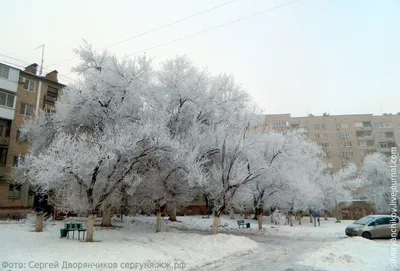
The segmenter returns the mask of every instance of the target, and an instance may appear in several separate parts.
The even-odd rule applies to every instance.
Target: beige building
[[[289,114],[267,115],[263,116],[262,126],[257,129],[267,130],[269,129],[283,131],[293,129],[303,128],[310,139],[318,143],[323,149],[327,155],[326,160],[331,171],[336,171],[342,168],[349,163],[354,163],[358,166],[361,165],[363,157],[370,153],[379,152],[390,155],[392,147],[400,144],[400,112],[397,115],[387,114],[380,116],[375,116],[371,114],[349,115],[332,115],[325,114],[322,116],[293,117]]]
[[[33,117],[37,117],[40,109],[52,109],[58,96],[58,92],[64,85],[59,83],[57,77],[57,71],[53,71],[43,76],[39,76],[37,70],[38,64],[33,64],[22,70],[0,63],[0,209],[13,209],[28,208],[32,206],[33,197],[29,195],[27,185],[23,185],[13,184],[10,174],[13,166],[17,162],[17,158],[24,155],[28,149],[28,143],[22,140],[19,136],[18,130],[24,121]]]

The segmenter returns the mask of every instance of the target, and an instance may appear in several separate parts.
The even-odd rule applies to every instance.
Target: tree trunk
[[[302,213],[299,212],[298,215],[298,219],[299,225],[301,225],[302,219]]]
[[[271,224],[274,224],[273,213],[270,214],[271,218],[270,216],[271,222]]]
[[[156,225],[156,233],[161,232],[161,210],[159,209],[157,209]]]
[[[235,215],[233,206],[230,206],[230,219],[234,220],[235,219]]]
[[[328,216],[327,211],[326,209],[324,215],[324,220],[328,220]]]
[[[93,242],[94,229],[94,225],[96,216],[95,214],[90,214],[88,215],[87,224],[87,229],[86,242]]]
[[[340,216],[339,212],[340,212],[337,201],[335,198],[335,208],[336,218],[336,222],[340,222]]]
[[[218,214],[214,214],[213,222],[212,227],[212,235],[216,235],[218,232],[218,224],[220,220],[220,218]]]
[[[291,212],[289,212],[288,215],[288,219],[289,225],[293,227],[293,216]]]
[[[314,223],[313,222],[312,212],[311,211],[309,216],[310,218],[310,223]]]
[[[262,216],[263,216],[262,212],[260,212],[257,217],[258,223],[258,229],[261,230],[262,230]]]
[[[176,205],[174,202],[170,204],[169,211],[168,210],[169,220],[172,221],[177,221],[177,217],[176,212],[177,214]]]
[[[43,212],[37,212],[36,215],[35,228],[35,232],[42,232],[43,230],[43,214],[44,216]]]
[[[102,217],[101,226],[106,227],[110,227],[112,226],[111,222],[112,210],[112,206],[106,206],[103,211],[102,213]]]

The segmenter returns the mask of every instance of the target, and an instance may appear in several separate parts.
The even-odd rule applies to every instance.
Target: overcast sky
[[[232,73],[236,79],[254,98],[266,114],[290,113],[294,116],[303,116],[309,113],[320,115],[325,112],[332,114],[381,113],[396,113],[400,111],[400,0],[301,0],[296,2],[220,28],[154,49],[145,52],[157,62],[185,53],[197,66],[207,66],[212,73]],[[35,62],[40,64],[41,51],[32,49],[45,43],[45,69],[59,71],[61,82],[68,83],[76,76],[70,70],[79,60],[75,59],[56,65],[49,65],[74,57],[72,50],[82,44],[82,38],[98,49],[230,1],[226,0],[119,0],[112,1],[92,0],[46,1],[42,0],[0,0],[2,27],[0,33],[0,61],[21,65]],[[203,14],[151,33],[108,48],[112,52],[121,56],[135,53],[265,10],[293,1],[289,0],[237,0]]]

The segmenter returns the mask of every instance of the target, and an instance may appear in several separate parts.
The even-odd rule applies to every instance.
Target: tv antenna
[[[36,49],[42,48],[42,53],[41,62],[39,76],[42,76],[43,72],[44,56],[44,48],[45,44],[43,44],[41,45],[34,49],[34,50],[38,50]]]

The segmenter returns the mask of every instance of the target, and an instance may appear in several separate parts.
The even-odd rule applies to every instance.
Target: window
[[[8,148],[2,147],[0,147],[0,165],[6,165],[7,155]]]
[[[365,150],[367,154],[371,154],[376,153],[376,149],[367,149]]]
[[[348,124],[341,124],[341,126],[340,124],[341,128],[347,129],[348,128]]]
[[[386,142],[380,142],[376,145],[380,148],[388,148],[388,143]]]
[[[350,158],[348,157],[353,157],[353,152],[342,152],[340,153],[341,157]]]
[[[318,143],[318,146],[321,147],[325,148],[329,147],[329,143],[324,142],[322,143]]]
[[[321,124],[314,124],[314,129],[321,129]]]
[[[9,74],[10,68],[6,66],[0,64],[0,77],[6,78],[7,79],[9,78]]]
[[[383,132],[377,132],[376,135],[376,137],[381,138],[385,138],[385,133]]]
[[[0,125],[0,137],[3,137],[4,131],[4,126],[2,125]]]
[[[323,138],[328,138],[328,133],[323,133]]]
[[[331,153],[326,153],[326,158],[331,158]]]
[[[371,127],[371,122],[369,121],[366,121],[362,122],[363,127]]]
[[[13,95],[1,92],[0,93],[0,106],[4,106],[12,108],[14,108],[14,102],[15,96]]]
[[[20,114],[23,115],[27,116],[31,116],[33,111],[33,106],[28,104],[21,103]]]
[[[320,134],[318,133],[317,132],[314,136],[316,137],[314,138],[320,138]]]
[[[26,136],[23,136],[20,128],[17,129],[17,133],[16,140],[19,142],[25,142],[27,141],[25,137]]]
[[[337,129],[341,128],[340,124],[338,123],[337,122],[336,127]]]
[[[327,129],[327,125],[325,124],[323,124],[321,125],[323,129]]]
[[[308,125],[306,124],[302,124],[301,123],[300,128],[304,129],[308,129]]]
[[[375,220],[375,225],[383,225],[390,224],[390,219],[392,218],[388,217],[382,217],[384,218],[379,218]]]
[[[281,122],[274,122],[273,125],[275,127],[287,127],[289,126],[289,122],[279,121]]]
[[[32,91],[32,92],[34,91],[35,83],[33,80],[26,79],[24,84],[23,87],[24,90]]]
[[[23,156],[19,157],[18,156],[14,156],[13,159],[13,166],[16,167],[17,167],[19,162],[23,162],[24,161],[24,157]]]
[[[354,123],[354,125],[356,128],[360,128],[364,126],[363,125],[362,122],[358,122]]]
[[[375,123],[375,127],[378,128],[384,128],[384,124],[382,123]]]
[[[359,137],[365,137],[372,136],[372,132],[370,131],[356,131],[356,136]]]
[[[350,133],[348,132],[343,132],[341,133],[337,133],[337,138],[346,138],[350,137]]]
[[[19,199],[21,195],[21,185],[19,184],[9,184],[9,188],[8,197],[10,199]]]
[[[367,146],[367,141],[365,140],[360,140],[359,143],[359,145],[363,147],[366,146]]]

